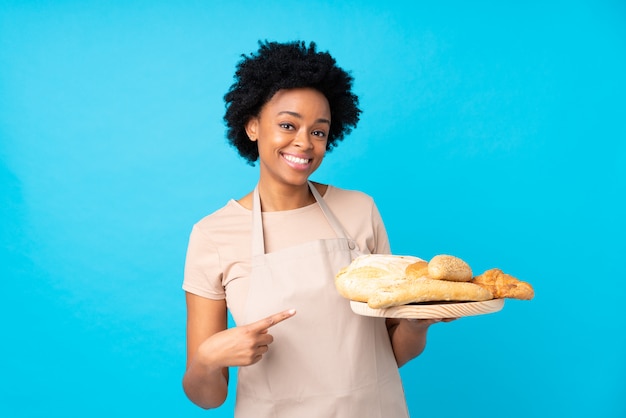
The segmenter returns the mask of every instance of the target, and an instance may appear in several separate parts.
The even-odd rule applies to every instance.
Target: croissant
[[[480,286],[488,290],[493,294],[494,298],[511,298],[516,299],[529,300],[534,297],[534,289],[529,283],[522,281],[506,273],[499,269],[495,268],[486,271],[480,275],[473,278],[470,282]]]

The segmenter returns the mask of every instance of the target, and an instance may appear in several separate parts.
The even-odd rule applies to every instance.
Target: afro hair
[[[306,87],[316,89],[325,96],[329,104],[332,120],[327,143],[328,152],[357,126],[361,111],[358,107],[358,97],[351,92],[353,79],[351,75],[337,66],[334,58],[328,52],[317,52],[315,43],[311,42],[308,47],[303,41],[283,43],[259,41],[259,51],[249,56],[243,55],[236,68],[235,80],[224,97],[226,108],[224,119],[227,127],[227,138],[229,142],[249,164],[254,165],[259,156],[257,143],[249,140],[244,127],[251,117],[257,116],[263,107],[279,90]]]

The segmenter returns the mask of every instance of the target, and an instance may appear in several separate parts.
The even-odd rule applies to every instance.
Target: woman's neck
[[[289,196],[285,198],[281,198],[280,195],[275,197],[275,193],[270,192],[268,197],[260,192],[262,203],[262,210],[266,212],[296,209],[302,207],[309,205],[315,202],[315,198],[311,193],[307,185],[306,191],[301,199],[296,199],[293,194],[289,194]],[[237,200],[240,205],[249,210],[252,210],[253,204],[253,192],[250,192],[245,196]],[[313,182],[312,183],[320,195],[324,196],[328,188],[328,185]],[[260,185],[259,190],[263,187]],[[308,201],[306,198],[308,193]]]
[[[298,186],[280,186],[278,187],[274,184],[268,187],[260,181],[258,185],[262,211],[267,212],[291,210],[307,206],[315,202],[315,198],[310,191],[308,183]]]

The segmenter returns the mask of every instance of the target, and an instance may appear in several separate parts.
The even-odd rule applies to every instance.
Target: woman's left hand
[[[427,330],[431,325],[441,322],[451,322],[458,318],[438,318],[436,319],[387,319],[387,326],[392,346],[397,363],[399,367],[421,354],[425,347]]]
[[[459,318],[435,318],[431,319],[402,319],[399,321],[406,321],[408,326],[416,331],[420,332],[426,329],[432,325],[441,322],[451,322]]]

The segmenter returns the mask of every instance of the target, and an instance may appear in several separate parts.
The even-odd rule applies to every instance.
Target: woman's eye
[[[292,125],[288,123],[281,123],[279,124],[280,128],[289,130],[293,129],[293,125]]]
[[[323,131],[313,131],[313,135],[316,136],[321,137],[319,138],[324,138],[326,137],[326,133]]]

